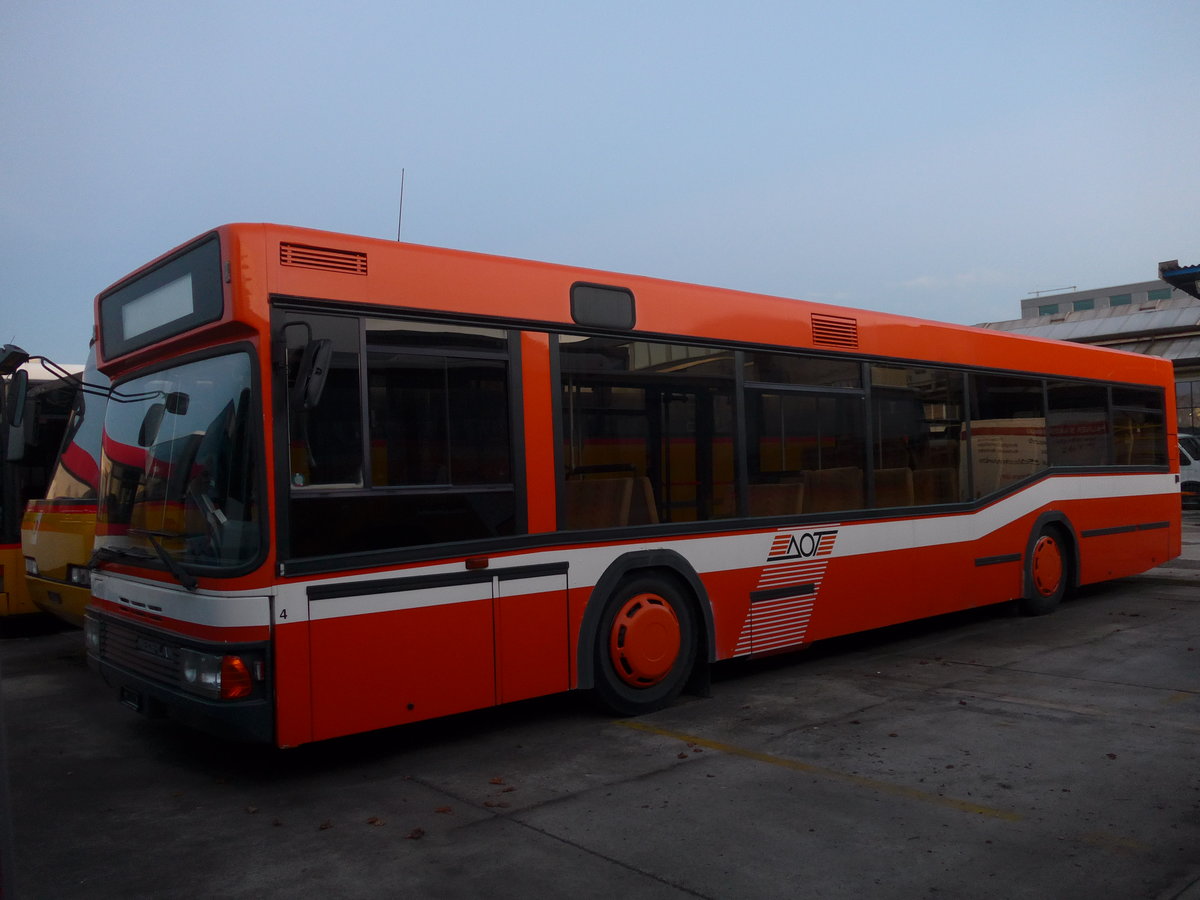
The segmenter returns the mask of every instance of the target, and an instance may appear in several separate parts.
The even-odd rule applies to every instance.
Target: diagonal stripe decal
[[[813,610],[838,533],[837,527],[818,531],[785,530],[775,534],[751,598],[750,608],[733,652],[734,656],[777,650],[802,643],[812,616]],[[789,586],[795,588],[794,594],[788,591]]]

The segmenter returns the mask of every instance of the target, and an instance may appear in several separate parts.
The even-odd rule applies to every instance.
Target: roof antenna
[[[397,231],[397,242],[401,242],[401,235],[403,211],[405,176],[405,168],[401,169],[401,183],[400,190],[399,209]]]

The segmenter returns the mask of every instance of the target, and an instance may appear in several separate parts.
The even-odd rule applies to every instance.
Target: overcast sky
[[[66,362],[82,362],[90,333],[92,297],[127,271],[216,224],[233,221],[273,221],[385,238],[395,238],[401,167],[406,170],[404,240],[731,287],[965,323],[1016,318],[1028,292],[1074,285],[1082,289],[1153,279],[1160,259],[1200,262],[1200,4],[1193,0],[1050,0],[867,2],[408,2],[0,0],[0,339]]]

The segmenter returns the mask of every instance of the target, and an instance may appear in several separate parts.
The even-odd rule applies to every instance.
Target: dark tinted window
[[[871,369],[871,420],[874,439],[873,452],[875,506],[880,507],[950,503],[967,499],[966,472],[961,459],[961,447],[964,430],[963,377],[960,373],[933,369],[875,365]]]
[[[856,389],[861,386],[861,365],[857,362],[779,353],[757,352],[746,354],[745,412],[747,433],[746,449],[748,466],[747,509],[752,517],[856,509],[866,507],[864,395]]]
[[[1047,435],[1049,464],[1053,466],[1103,466],[1109,463],[1108,387],[1101,385],[1064,381],[1050,381],[1047,385]]]
[[[343,554],[472,540],[515,533],[517,527],[511,444],[508,338],[504,330],[382,319],[362,319],[291,313],[288,320],[307,322],[313,337],[334,340],[334,351],[324,392],[313,410],[293,409],[291,434],[292,486],[289,522],[291,555],[297,557]],[[290,379],[309,330],[297,326],[288,329]]]
[[[360,389],[360,322],[357,318],[306,314],[288,314],[286,333],[288,352],[287,366],[289,392],[295,383],[304,347],[311,340],[331,340],[333,349],[320,402],[308,409],[296,404],[288,410],[290,438],[290,482],[295,488],[328,485],[358,486],[363,484],[363,449]]]
[[[1114,464],[1125,466],[1157,466],[1166,464],[1166,434],[1163,409],[1164,403],[1162,391],[1156,389],[1116,386],[1112,388]]]
[[[746,354],[746,363],[744,375],[746,381],[799,386],[857,388],[862,386],[861,364],[854,361],[765,352],[751,352]]]
[[[507,373],[507,339],[499,330],[439,326],[440,332],[416,331],[382,320],[367,320],[367,341],[371,483],[376,486],[459,485],[511,482],[511,471]]]
[[[1047,466],[1046,429],[1043,384],[1040,379],[977,373],[969,377],[971,410],[971,458],[975,497],[981,497],[996,492],[1044,470]]]
[[[719,349],[607,338],[559,338],[562,392],[564,482],[562,527],[573,529],[703,520],[734,515],[733,353]]]

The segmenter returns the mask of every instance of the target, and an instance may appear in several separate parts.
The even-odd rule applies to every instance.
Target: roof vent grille
[[[367,275],[367,255],[363,252],[340,250],[290,243],[280,243],[280,265],[308,268],[347,274]]]
[[[842,349],[858,349],[859,343],[857,322],[855,318],[818,314],[811,314],[811,324],[814,344]]]

